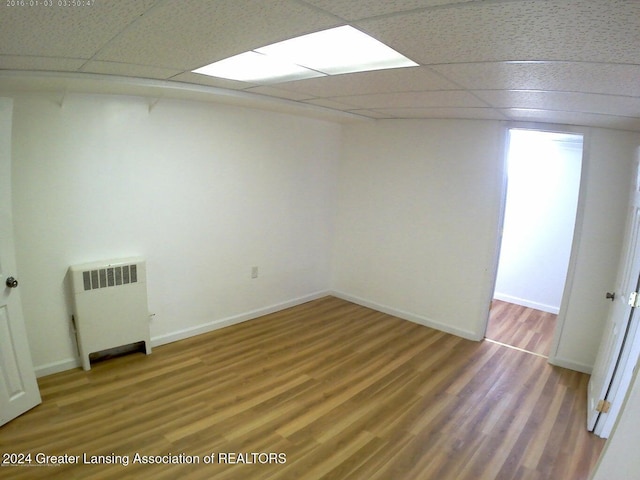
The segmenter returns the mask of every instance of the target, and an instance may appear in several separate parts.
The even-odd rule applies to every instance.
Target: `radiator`
[[[121,259],[82,264],[69,267],[73,297],[74,320],[79,351],[83,369],[90,370],[90,355],[99,352],[144,341],[146,354],[151,353],[146,283],[146,264],[142,258],[125,258]]]

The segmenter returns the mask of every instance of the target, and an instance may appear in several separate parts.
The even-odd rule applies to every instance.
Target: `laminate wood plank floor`
[[[0,453],[31,454],[32,466],[0,468],[2,479],[265,479],[341,479],[446,480],[535,479],[587,480],[605,442],[585,430],[587,375],[551,366],[544,358],[491,343],[469,341],[331,297],[327,297],[247,322],[153,349],[152,355],[132,354],[95,364],[88,373],[78,369],[38,379],[44,403],[0,428]],[[77,456],[80,463],[54,466],[51,457],[39,466],[33,465],[44,455]],[[134,462],[138,458],[177,462],[148,464]]]
[[[554,336],[557,316],[554,314],[498,300],[493,300],[486,334],[486,338],[548,357]]]

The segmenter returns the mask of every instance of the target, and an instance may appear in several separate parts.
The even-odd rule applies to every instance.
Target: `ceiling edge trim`
[[[155,104],[160,99],[168,99],[191,100],[229,104],[323,119],[338,122],[365,122],[372,119],[355,114],[304,103],[248,92],[174,81],[98,74],[37,71],[0,70],[0,93],[9,92],[14,94],[34,92],[75,93],[142,96],[155,99]]]

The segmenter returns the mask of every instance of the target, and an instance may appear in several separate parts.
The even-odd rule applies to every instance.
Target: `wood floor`
[[[486,334],[486,338],[548,357],[554,336],[557,315],[493,299],[490,315],[490,319]]]
[[[0,453],[31,454],[32,467],[0,467],[0,478],[88,479],[349,479],[440,480],[537,479],[586,480],[603,447],[603,441],[585,431],[587,375],[550,366],[546,359],[492,343],[468,341],[334,298],[328,297],[278,313],[154,349],[152,355],[133,354],[96,364],[89,373],[78,369],[39,379],[44,403],[0,429]],[[51,460],[67,460],[74,455],[81,462],[104,462],[54,466]],[[43,455],[67,455],[67,459],[45,459],[49,466],[34,466]],[[151,464],[134,463],[137,454],[142,459],[183,462]]]

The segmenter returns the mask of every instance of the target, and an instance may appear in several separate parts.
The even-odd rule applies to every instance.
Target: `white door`
[[[41,399],[31,359],[26,335],[18,286],[11,288],[7,279],[11,277],[17,278],[13,238],[12,210],[11,205],[11,150],[12,100],[0,97],[0,292],[0,365],[0,425],[4,424],[40,403]]]
[[[609,314],[588,388],[587,428],[605,439],[608,436],[619,411],[631,378],[638,356],[638,349],[640,342],[638,327],[640,312],[629,304],[630,295],[639,290],[640,270],[640,183],[638,163],[636,163],[636,184],[632,196],[627,227],[626,242],[619,269],[618,282],[613,304]]]

